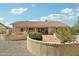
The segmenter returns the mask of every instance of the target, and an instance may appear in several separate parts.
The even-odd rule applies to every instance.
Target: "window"
[[[33,30],[33,28],[29,28],[29,30]]]
[[[35,30],[33,28],[29,28],[30,33],[31,32]]]
[[[21,32],[25,31],[23,30],[25,29],[21,28]]]

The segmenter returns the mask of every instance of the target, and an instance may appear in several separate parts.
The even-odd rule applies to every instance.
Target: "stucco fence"
[[[42,41],[38,41],[33,39],[27,38],[27,47],[28,51],[34,55],[39,56],[79,56],[79,43],[78,43],[72,44],[74,43],[70,44],[55,44],[47,43]]]

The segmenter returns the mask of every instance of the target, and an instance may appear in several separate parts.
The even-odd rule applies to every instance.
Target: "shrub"
[[[30,32],[29,35],[29,37],[33,39],[42,41],[42,35],[38,33],[34,32]]]
[[[70,27],[61,27],[57,28],[56,32],[56,36],[59,38],[62,43],[66,42],[70,42],[75,40],[74,36],[73,35]]]

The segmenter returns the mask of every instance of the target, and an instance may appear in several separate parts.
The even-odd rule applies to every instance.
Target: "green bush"
[[[29,37],[33,39],[42,41],[42,35],[38,33],[34,32],[30,32],[29,35]]]

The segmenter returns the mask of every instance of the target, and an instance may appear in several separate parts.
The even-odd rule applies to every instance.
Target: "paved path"
[[[31,55],[27,49],[27,41],[26,40],[20,41],[8,41],[0,40],[0,56],[31,56],[32,54]]]
[[[43,35],[43,41],[46,42],[55,43],[59,43],[60,45],[60,40],[55,37],[52,35]]]
[[[27,40],[17,41],[6,41],[6,38],[4,34],[0,34],[0,56],[31,56],[33,54],[29,53],[29,51],[27,49]]]

